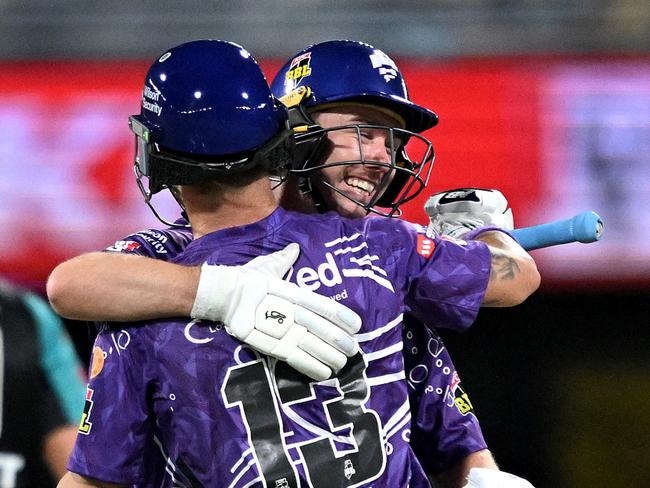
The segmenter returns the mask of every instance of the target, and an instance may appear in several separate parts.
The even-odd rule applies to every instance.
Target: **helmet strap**
[[[309,198],[313,204],[317,212],[322,214],[328,212],[330,209],[325,202],[322,193],[315,188],[312,182],[311,175],[304,175],[298,177],[298,187],[300,191],[304,196]]]

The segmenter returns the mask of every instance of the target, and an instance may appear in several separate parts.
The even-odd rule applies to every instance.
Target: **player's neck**
[[[277,207],[277,203],[270,189],[270,182],[266,176],[246,186],[238,187],[229,187],[225,185],[216,185],[208,191],[205,189],[185,188],[184,195],[185,204],[189,219],[192,226],[194,239],[210,233],[227,228],[250,224],[258,221],[270,215]]]
[[[317,210],[312,199],[301,191],[299,187],[299,183],[297,177],[290,175],[282,184],[274,190],[277,199],[281,207],[287,210],[308,214],[316,213]]]

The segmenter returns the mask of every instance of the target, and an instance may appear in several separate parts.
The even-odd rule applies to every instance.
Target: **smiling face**
[[[330,150],[323,164],[330,165],[320,170],[321,178],[313,178],[312,182],[321,195],[329,209],[349,218],[360,218],[368,214],[366,210],[354,202],[350,198],[366,205],[376,196],[384,192],[394,175],[394,171],[390,167],[393,159],[392,150],[397,150],[401,142],[396,137],[391,150],[391,136],[389,130],[381,128],[360,127],[358,131],[354,128],[335,130],[328,132],[330,143]],[[326,129],[340,126],[364,124],[391,127],[402,127],[397,118],[382,110],[360,105],[342,105],[342,106],[311,114],[317,124]],[[364,161],[364,163],[337,165],[332,164],[347,161]],[[330,188],[335,187],[340,193]]]

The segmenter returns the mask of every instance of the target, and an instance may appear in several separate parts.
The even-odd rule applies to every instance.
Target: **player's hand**
[[[462,488],[534,488],[532,484],[526,480],[509,473],[492,469],[480,468],[472,468],[467,479],[467,484]]]
[[[439,234],[459,238],[469,231],[483,227],[497,227],[508,231],[513,229],[513,219],[512,212],[505,197],[498,190],[463,188],[437,193],[431,196],[425,205],[425,210],[429,216],[432,229]]]
[[[265,256],[259,256],[243,266],[203,265],[196,297],[191,314],[192,318],[223,322],[229,333],[256,350],[284,361],[302,373],[316,380],[326,379],[345,365],[347,358],[353,356],[359,349],[358,343],[353,336],[361,327],[361,319],[354,311],[331,299],[314,293],[282,279],[297,259],[300,251],[298,244],[292,243],[282,250]]]

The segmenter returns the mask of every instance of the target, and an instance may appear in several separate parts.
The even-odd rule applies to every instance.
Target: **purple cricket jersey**
[[[412,420],[410,444],[418,459],[427,474],[437,474],[452,467],[470,454],[487,448],[478,420],[475,415],[472,403],[463,387],[450,355],[437,331],[425,328],[420,322],[407,313],[404,317],[403,352],[411,405]]]
[[[126,253],[140,255],[166,261],[170,261],[183,251],[188,244],[192,241],[192,233],[190,227],[176,227],[163,230],[150,229],[137,232],[117,241],[105,250],[108,251]],[[188,222],[184,219],[178,219],[175,223],[183,225]]]
[[[416,365],[405,373],[402,355],[402,315],[406,302],[414,313],[435,327],[451,323],[464,328],[472,323],[482,300],[489,272],[489,252],[481,243],[458,244],[425,235],[422,227],[385,219],[345,220],[334,214],[306,216],[278,210],[269,217],[253,225],[221,231],[194,241],[176,261],[195,265],[205,261],[241,265],[257,255],[276,251],[290,242],[300,242],[302,252],[290,280],[341,301],[362,315],[364,325],[358,336],[364,354],[351,359],[336,379],[313,384],[283,363],[261,358],[214,324],[171,320],[158,325],[103,332],[96,341],[104,363],[89,385],[84,421],[89,425],[85,436],[80,436],[70,463],[70,470],[108,481],[128,483],[151,481],[152,474],[142,461],[143,453],[165,453],[168,473],[189,486],[262,486],[262,477],[272,486],[428,486],[409,445],[411,415],[405,378],[414,391],[423,384],[428,391],[436,381],[421,381],[422,365],[433,360],[446,379],[445,395],[419,397],[439,410],[443,403],[447,414],[460,411],[452,393],[458,388],[457,377],[439,363],[440,352],[417,355],[408,347]],[[415,426],[423,419],[426,429],[440,433],[453,415],[426,415],[427,407],[418,405]],[[485,447],[477,425],[480,441],[470,441],[467,453]],[[471,433],[471,411],[464,409],[466,430]]]

